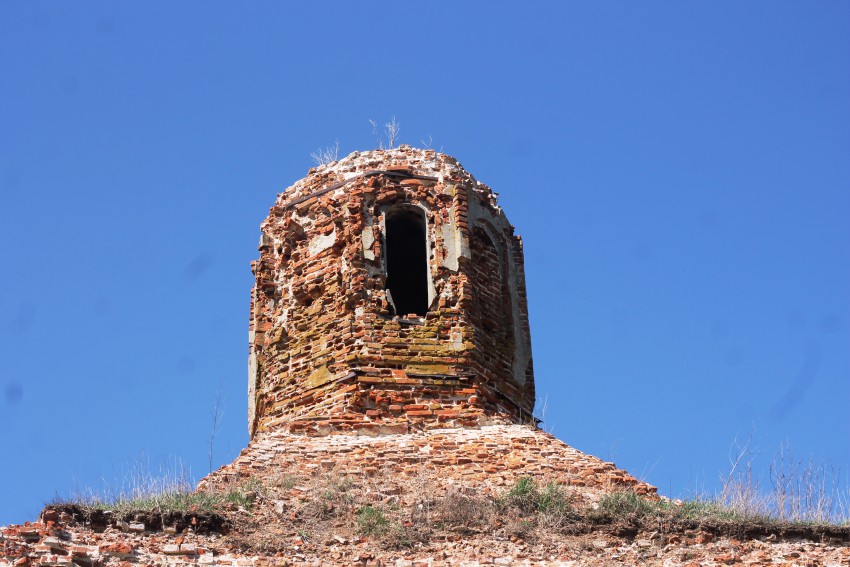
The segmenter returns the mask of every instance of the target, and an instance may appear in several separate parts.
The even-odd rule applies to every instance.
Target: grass
[[[117,512],[122,514],[135,511],[146,512],[196,511],[212,511],[221,506],[221,500],[213,495],[205,494],[195,494],[183,492],[166,492],[158,494],[152,494],[141,496],[120,496],[115,499],[97,499],[74,501],[73,502],[95,510],[108,510]]]
[[[365,506],[358,509],[356,513],[356,517],[358,532],[367,536],[380,536],[386,534],[390,529],[391,524],[382,510],[371,506]]]
[[[719,521],[730,522],[743,522],[749,519],[738,512],[715,501],[696,498],[694,499],[680,502],[670,501],[664,501],[663,507],[669,510],[674,510],[675,515],[684,519],[695,520],[701,520],[707,518],[713,518]]]
[[[652,501],[633,492],[617,492],[606,494],[599,500],[597,512],[602,516],[624,518],[641,519],[654,514],[660,510],[661,506],[658,502]]]
[[[752,493],[758,498],[757,502],[746,503],[737,498],[733,507],[724,501],[722,495],[711,499],[698,498],[684,501],[677,501],[666,499],[649,499],[631,492],[615,492],[603,496],[598,503],[598,507],[590,516],[597,520],[624,520],[639,524],[658,521],[677,522],[685,521],[743,526],[761,524],[761,525],[824,526],[845,527],[850,526],[850,522],[847,518],[835,517],[805,520],[788,516],[764,507],[770,499],[762,493]]]
[[[393,476],[361,477],[326,475],[298,476],[282,471],[262,483],[256,479],[217,485],[215,490],[196,492],[181,466],[155,475],[134,471],[127,486],[95,495],[90,493],[67,502],[92,510],[112,511],[119,517],[145,511],[164,518],[173,512],[206,513],[240,526],[242,543],[247,547],[279,549],[281,528],[297,533],[310,545],[335,540],[341,533],[345,538],[369,537],[387,548],[408,548],[439,538],[480,533],[544,542],[553,535],[588,534],[597,530],[632,535],[640,532],[679,533],[696,528],[737,537],[759,537],[767,533],[783,533],[790,525],[804,538],[818,538],[818,530],[843,530],[850,536],[850,519],[829,469],[784,457],[786,461],[771,468],[771,491],[763,491],[745,460],[739,459],[717,495],[682,501],[645,497],[629,491],[606,493],[591,503],[563,485],[527,477],[516,478],[514,484],[495,494],[456,484],[441,492],[438,480],[426,471],[405,486],[391,480]],[[226,515],[243,510],[253,513]]]
[[[547,515],[562,515],[572,512],[572,503],[564,488],[554,483],[547,483],[541,490],[533,479],[529,477],[521,477],[514,485],[499,501],[499,505],[503,508],[514,508],[525,513],[535,513]]]
[[[113,511],[122,514],[133,512],[218,512],[234,507],[249,510],[254,506],[258,493],[255,487],[259,485],[258,481],[248,481],[222,493],[204,492],[192,492],[181,487],[175,487],[157,492],[122,494],[115,496],[92,496],[72,498],[66,501],[56,500],[50,503],[51,505],[64,504],[74,504],[95,510]]]
[[[692,520],[701,522],[712,520],[724,522],[735,521],[745,521],[746,519],[733,511],[712,501],[702,500],[676,501],[665,499],[651,499],[629,491],[610,493],[603,495],[598,502],[597,506],[589,516],[596,520],[610,521],[621,520],[634,523],[644,523],[663,519],[670,520]]]
[[[850,491],[841,485],[841,471],[827,462],[795,457],[789,446],[783,445],[774,456],[769,468],[769,487],[763,488],[761,480],[753,471],[753,455],[748,442],[742,447],[737,447],[736,456],[731,462],[730,472],[723,479],[721,491],[711,501],[716,505],[744,519],[757,519],[809,525],[850,525]]]
[[[674,501],[666,499],[650,500],[629,492],[610,493],[602,498],[595,513],[598,518],[624,518],[640,522],[650,519],[683,520],[744,525],[773,525],[850,527],[850,492],[841,487],[841,471],[824,462],[796,458],[787,446],[780,447],[770,466],[770,484],[766,487],[754,471],[753,463],[754,455],[748,443],[736,447],[730,462],[730,471],[723,477],[718,493],[712,496],[700,496],[684,501]]]
[[[440,527],[451,526],[459,531],[467,533],[490,523],[496,511],[496,503],[491,499],[476,493],[465,493],[455,490],[451,490],[435,506],[439,518],[437,522]]]
[[[75,494],[66,500],[58,498],[48,504],[52,505],[73,504],[92,510],[112,511],[122,515],[134,512],[163,513],[174,512],[202,512],[213,513],[232,508],[251,509],[264,490],[259,480],[251,479],[241,483],[235,483],[226,490],[217,492],[194,491],[194,484],[182,464],[176,463],[167,468],[162,468],[155,474],[150,472],[143,459],[134,464],[123,485],[118,488],[108,487],[99,492],[90,490]]]

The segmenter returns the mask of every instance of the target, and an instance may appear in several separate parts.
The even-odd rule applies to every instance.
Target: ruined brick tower
[[[490,188],[474,179],[455,159],[435,151],[404,147],[353,154],[332,164],[319,166],[280,195],[261,228],[260,259],[252,264],[256,279],[251,302],[249,381],[249,427],[252,438],[260,432],[281,429],[306,434],[352,431],[368,434],[397,433],[440,427],[462,427],[530,421],[534,403],[534,387],[521,238],[515,234]]]

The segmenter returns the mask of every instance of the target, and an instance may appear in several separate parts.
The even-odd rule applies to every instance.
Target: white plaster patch
[[[362,246],[364,257],[369,260],[375,260],[375,255],[372,250],[372,246],[375,241],[374,233],[371,226],[367,226],[362,233]]]
[[[442,263],[442,265],[450,270],[455,272],[459,270],[458,255],[458,249],[461,247],[459,242],[460,238],[453,218],[447,223],[442,225],[442,234],[443,246],[445,253]]]
[[[288,317],[289,309],[284,308],[278,315],[275,320],[275,326],[282,326],[286,325],[288,321]]]
[[[252,351],[249,355],[248,368],[248,429],[253,437],[254,431],[254,424],[256,413],[256,393],[260,378],[257,358],[256,353]],[[253,337],[252,342],[253,345]]]
[[[333,246],[336,240],[336,228],[334,231],[327,235],[320,235],[311,239],[308,248],[308,252],[309,256],[313,256]]]

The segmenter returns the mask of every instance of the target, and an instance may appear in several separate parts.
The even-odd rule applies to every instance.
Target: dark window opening
[[[395,209],[387,212],[385,219],[387,266],[387,280],[386,287],[390,294],[396,315],[402,316],[412,314],[424,316],[428,309],[428,269],[426,235],[424,214],[416,210],[408,209]]]

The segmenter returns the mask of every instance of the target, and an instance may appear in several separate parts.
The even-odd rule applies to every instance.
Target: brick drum
[[[456,160],[437,151],[402,148],[358,153],[315,169],[280,195],[262,226],[260,257],[252,266],[257,281],[252,293],[250,327],[249,427],[252,434],[280,428],[313,434],[370,430],[379,433],[397,433],[432,427],[462,427],[533,421],[534,383],[521,240],[499,206],[493,190],[473,178]]]

